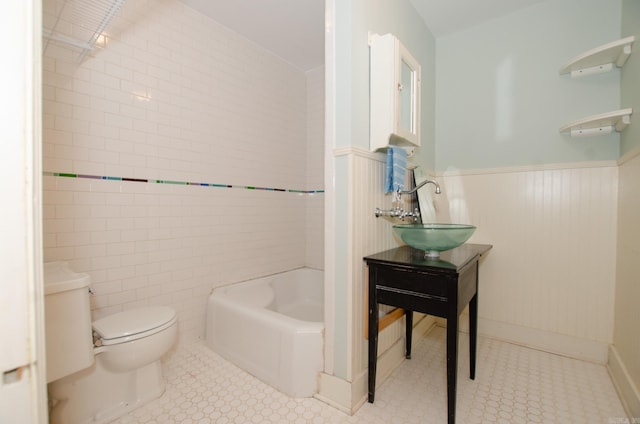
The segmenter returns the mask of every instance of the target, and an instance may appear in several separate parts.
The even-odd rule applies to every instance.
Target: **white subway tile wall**
[[[325,68],[320,68],[307,72],[307,152],[306,167],[307,181],[306,190],[314,190],[324,186],[324,135],[325,115],[324,76]],[[307,199],[306,252],[305,265],[319,269],[324,269],[324,194],[314,194]]]
[[[43,97],[43,140],[45,261],[67,260],[75,270],[90,273],[95,294],[92,298],[93,318],[138,305],[163,304],[174,306],[179,314],[181,338],[187,340],[204,336],[206,297],[214,287],[307,265],[321,269],[323,265],[322,229],[323,189],[323,68],[305,73],[177,1],[129,0],[109,27],[108,46],[79,63],[72,49],[51,41],[44,52]],[[53,0],[44,0],[45,20],[59,5]]]

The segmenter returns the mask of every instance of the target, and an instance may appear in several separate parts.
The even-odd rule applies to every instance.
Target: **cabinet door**
[[[421,80],[420,76],[421,68],[419,64],[406,48],[400,44],[399,49],[400,54],[398,75],[399,75],[396,112],[397,114],[395,131],[401,137],[406,139],[416,145],[420,145],[419,138],[420,96]]]
[[[370,46],[370,150],[374,151],[386,148],[390,145],[395,145],[412,147],[420,145],[420,104],[421,82],[421,65],[393,34],[371,35]]]

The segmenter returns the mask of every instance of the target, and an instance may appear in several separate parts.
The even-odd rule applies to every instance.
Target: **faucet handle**
[[[413,214],[413,221],[416,222],[417,222],[420,217],[420,210],[417,208],[415,208]]]
[[[399,186],[393,193],[393,196],[392,203],[397,203],[398,205],[399,206],[401,202],[402,192]]]

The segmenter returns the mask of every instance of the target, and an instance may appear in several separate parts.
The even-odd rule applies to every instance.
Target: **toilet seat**
[[[93,331],[101,341],[101,345],[105,346],[128,342],[150,336],[159,332],[173,325],[177,320],[177,315],[173,309],[165,306],[152,306],[128,310],[113,314],[93,322]]]

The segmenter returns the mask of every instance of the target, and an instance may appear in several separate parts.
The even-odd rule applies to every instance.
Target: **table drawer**
[[[384,266],[380,267],[376,267],[377,279],[377,287],[390,287],[399,289],[406,291],[435,296],[444,298],[448,298],[456,288],[456,276],[446,275],[436,273],[422,272],[414,270],[409,270],[401,267]]]

